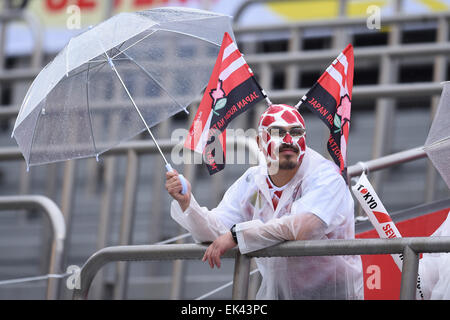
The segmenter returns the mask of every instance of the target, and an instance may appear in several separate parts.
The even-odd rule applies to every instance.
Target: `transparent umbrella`
[[[149,128],[183,110],[199,95],[208,82],[225,32],[232,34],[231,17],[202,10],[168,7],[132,13],[121,13],[71,39],[65,48],[41,71],[32,84],[20,109],[12,135],[16,140],[28,166],[99,155],[120,143],[146,130],[157,143]],[[166,164],[170,165],[160,150]]]
[[[450,189],[450,82],[445,82],[444,85],[437,111],[424,146],[424,149],[431,161],[440,174]]]

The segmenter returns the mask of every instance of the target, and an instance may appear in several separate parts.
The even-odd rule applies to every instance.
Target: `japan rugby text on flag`
[[[341,173],[346,179],[347,155],[347,147],[350,124],[351,106],[353,81],[354,67],[354,59],[353,48],[350,43],[339,55],[326,70],[314,85],[302,99],[301,105],[305,105],[325,123],[330,131],[329,139],[327,144],[329,152],[334,161],[339,167]]]
[[[256,81],[251,70],[229,34],[225,33],[219,53],[210,79],[186,139],[184,146],[187,148],[203,154],[203,158],[210,174],[216,173],[223,169],[225,165],[225,145],[226,127],[237,116],[247,110],[258,102],[265,98],[265,94]]]

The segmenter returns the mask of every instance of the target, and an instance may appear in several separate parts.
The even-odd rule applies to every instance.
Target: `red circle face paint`
[[[301,161],[305,153],[306,147],[305,135],[293,137],[290,133],[286,133],[283,137],[279,136],[271,135],[268,129],[272,127],[291,128],[289,127],[298,126],[305,129],[305,123],[303,118],[297,110],[292,106],[281,104],[270,106],[262,115],[259,122],[259,128],[260,142],[263,154],[265,155],[267,161],[269,162],[279,161],[279,149],[282,144],[291,145],[298,148],[299,152],[297,156],[297,161]]]

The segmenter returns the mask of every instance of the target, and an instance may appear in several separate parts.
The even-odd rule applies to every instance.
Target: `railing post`
[[[129,150],[127,158],[127,169],[123,205],[123,209],[120,230],[120,245],[130,245],[132,241],[136,199],[136,189],[138,180],[139,160],[137,153],[133,150]],[[117,263],[116,280],[114,291],[114,300],[120,300],[126,298],[128,279],[128,273],[129,271],[127,262]]]
[[[175,300],[181,299],[185,283],[186,265],[185,261],[181,260],[176,260],[173,264],[172,281],[170,299]],[[193,165],[184,164],[184,174],[187,180],[191,182],[192,185],[195,185],[195,181],[196,177],[195,174],[196,170],[196,166],[192,164]],[[184,243],[184,238],[177,241],[178,244]],[[179,229],[181,234],[182,229],[180,225]]]
[[[260,272],[255,272],[257,273],[251,274],[249,281],[248,296],[247,295],[248,300],[255,300],[256,298],[257,293],[261,285],[262,279],[262,277]],[[257,261],[253,258],[251,261],[251,268],[252,272],[258,268],[256,262]]]
[[[76,169],[77,161],[75,160],[71,160],[64,163],[63,183],[61,197],[60,207],[64,217],[66,225],[66,231],[68,235],[70,235],[72,231],[73,203],[74,197],[73,199],[75,184]],[[71,244],[71,240],[70,236],[65,238],[64,249],[62,260],[62,265],[65,265],[69,256],[70,248]]]
[[[416,292],[418,272],[419,258],[418,254],[409,246],[405,246],[403,253],[403,261],[401,281],[400,300],[416,300]]]
[[[97,251],[107,246],[108,244],[112,222],[113,200],[113,193],[115,189],[116,179],[116,169],[117,157],[107,157],[105,160],[105,165],[104,184],[101,199],[101,203],[99,215],[99,223],[97,239]],[[103,299],[103,291],[105,283],[105,272],[101,270],[95,280],[93,295],[96,299]]]
[[[248,295],[249,278],[251,259],[245,255],[243,255],[238,252],[235,259],[235,264],[232,293],[232,300],[243,300],[247,299]]]

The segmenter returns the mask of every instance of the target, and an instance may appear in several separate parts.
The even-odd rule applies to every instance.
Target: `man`
[[[208,261],[211,267],[220,267],[220,257],[228,250],[237,245],[243,254],[289,240],[326,239],[354,239],[354,206],[352,197],[336,165],[305,145],[306,130],[303,118],[295,108],[287,105],[272,105],[262,115],[259,124],[257,142],[266,159],[266,164],[250,168],[228,189],[218,207],[211,211],[199,205],[189,191],[184,195],[180,195],[181,185],[176,173],[167,173],[166,189],[176,201],[172,201],[171,212],[172,218],[189,231],[195,240],[201,242],[213,241],[206,251],[202,261]],[[262,283],[257,295],[257,299],[363,299],[363,286],[361,261],[359,256],[326,256],[324,257],[287,257],[257,258],[257,264],[262,276]]]
[[[439,253],[424,253],[419,265],[420,274],[424,296],[425,300],[450,300],[450,253],[441,252]],[[430,237],[446,237],[450,236],[450,210],[445,220],[444,221]]]

